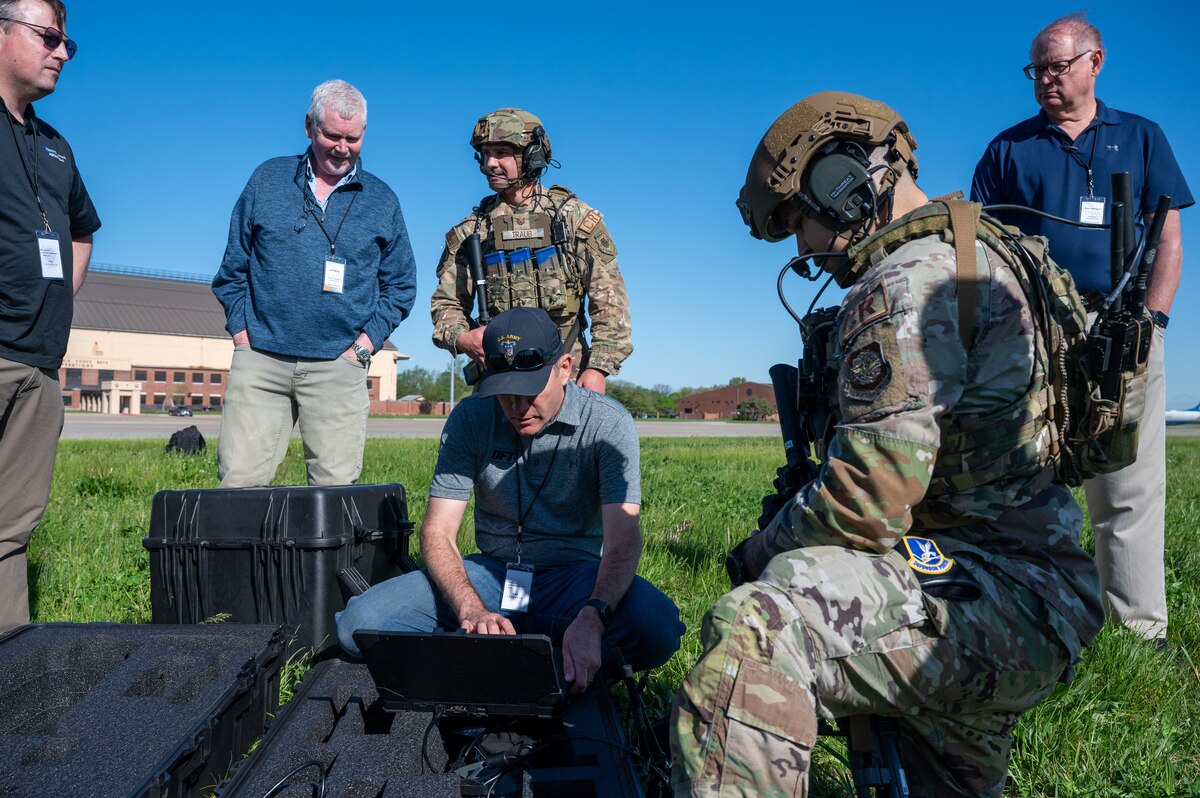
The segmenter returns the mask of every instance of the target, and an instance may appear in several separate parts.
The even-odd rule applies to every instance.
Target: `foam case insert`
[[[278,678],[285,638],[279,626],[214,624],[190,626],[50,623],[23,626],[0,638],[0,752],[0,796],[52,795],[183,796],[207,794],[264,732],[266,716],[277,708]]]
[[[488,795],[489,786],[445,770],[459,739],[463,739],[463,722],[431,724],[431,712],[385,713],[366,665],[327,659],[306,675],[292,701],[280,714],[255,752],[234,770],[229,781],[217,788],[219,798],[258,798],[286,779],[276,794],[282,798],[318,795],[322,779],[327,795],[379,798],[453,798]],[[496,786],[490,794],[542,798],[616,798],[643,795],[631,762],[623,750],[626,745],[610,696],[598,679],[590,691],[574,698],[555,733],[573,737],[527,767],[516,768],[507,782]]]

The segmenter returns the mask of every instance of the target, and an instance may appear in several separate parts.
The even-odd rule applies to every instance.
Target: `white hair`
[[[313,90],[307,116],[310,123],[317,124],[324,110],[329,109],[335,111],[341,119],[348,120],[360,114],[365,128],[367,117],[367,104],[365,98],[359,90],[345,81],[335,79],[323,82]]]

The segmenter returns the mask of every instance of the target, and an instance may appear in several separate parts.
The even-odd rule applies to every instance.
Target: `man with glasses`
[[[989,144],[974,173],[972,198],[985,204],[1015,203],[1080,222],[1109,222],[1111,174],[1128,171],[1132,178],[1135,220],[1146,229],[1161,194],[1173,197],[1146,296],[1146,306],[1155,323],[1149,362],[1145,409],[1136,463],[1118,472],[1089,480],[1085,485],[1106,609],[1110,616],[1146,639],[1165,647],[1168,619],[1164,579],[1165,419],[1164,333],[1181,273],[1182,251],[1179,209],[1193,205],[1193,198],[1162,129],[1145,118],[1108,107],[1095,96],[1095,83],[1106,57],[1099,31],[1079,12],[1054,21],[1038,33],[1029,49],[1032,62],[1024,68],[1042,112],[1001,133]],[[1052,257],[1071,273],[1081,294],[1111,292],[1108,231],[1071,226],[1026,213],[1004,212],[1000,216],[1027,233],[1047,236]]]
[[[63,403],[58,376],[72,321],[73,297],[84,281],[92,247],[92,235],[101,225],[65,138],[36,115],[32,104],[54,92],[63,66],[76,54],[76,43],[65,36],[66,9],[60,0],[0,0],[0,98],[4,103],[7,132],[0,135],[0,333],[0,633],[29,621],[26,558],[28,538],[42,517],[49,494],[57,443],[63,420]]]
[[[359,654],[352,635],[358,629],[429,632],[439,629],[488,634],[543,633],[562,645],[564,674],[574,693],[587,688],[610,645],[637,671],[662,664],[677,650],[683,629],[676,607],[665,595],[635,573],[641,553],[639,442],[630,414],[614,400],[578,386],[572,379],[573,355],[565,350],[558,327],[542,309],[516,308],[498,315],[488,326],[482,340],[484,370],[477,391],[454,408],[445,427],[420,536],[425,569],[389,580],[352,599],[337,621],[338,638],[349,655]],[[471,491],[475,491],[474,529],[480,553],[462,557],[456,542]]]
[[[361,167],[359,156],[368,119],[364,95],[345,81],[329,80],[315,87],[304,123],[310,147],[301,155],[270,159],[256,169],[233,209],[226,252],[212,288],[225,310],[234,350],[218,448],[218,475],[224,488],[268,485],[285,455],[292,428],[298,421],[304,445],[308,485],[342,485],[354,483],[360,475],[369,407],[367,372],[371,357],[409,313],[415,296],[415,264],[401,207],[391,188]]]

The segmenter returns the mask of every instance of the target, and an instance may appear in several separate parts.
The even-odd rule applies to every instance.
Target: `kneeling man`
[[[636,670],[660,666],[678,649],[683,627],[673,601],[635,573],[641,553],[639,443],[631,415],[616,401],[578,386],[572,380],[572,355],[564,352],[558,328],[542,309],[518,307],[497,315],[488,326],[484,342],[484,374],[476,392],[454,408],[445,427],[420,538],[425,569],[387,581],[352,599],[336,623],[340,643],[351,656],[359,654],[352,635],[358,628],[403,631],[463,630],[489,634],[543,633],[561,645],[565,676],[573,692],[584,691],[601,665],[603,641],[620,649],[626,662]],[[480,553],[462,557],[457,545],[458,532],[472,489],[475,493],[475,536]]]

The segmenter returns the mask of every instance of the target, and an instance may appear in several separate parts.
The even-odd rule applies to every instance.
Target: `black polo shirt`
[[[36,367],[58,369],[66,349],[73,313],[72,291],[73,279],[72,239],[89,235],[100,227],[100,221],[77,168],[70,147],[58,132],[34,115],[31,105],[25,111],[26,123],[20,123],[4,108],[5,131],[0,134],[0,357]],[[35,177],[50,229],[58,234],[64,279],[45,279],[42,275],[36,232],[45,229],[31,180]]]

